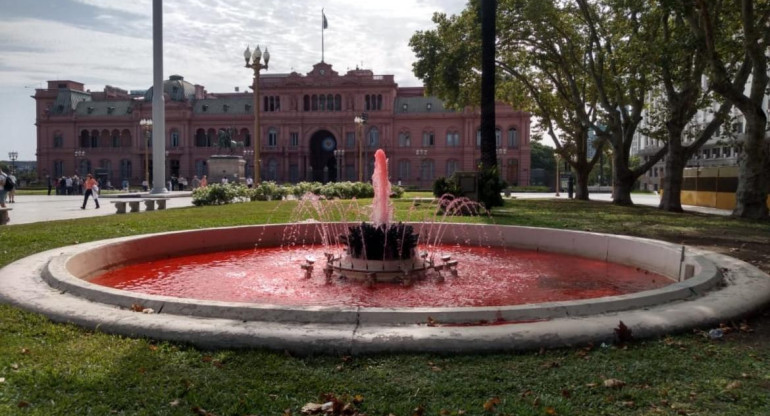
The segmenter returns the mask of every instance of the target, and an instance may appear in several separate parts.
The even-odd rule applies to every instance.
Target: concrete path
[[[114,215],[116,211],[115,206],[109,202],[117,198],[110,195],[105,195],[100,197],[101,208],[96,210],[93,201],[89,199],[86,210],[79,209],[84,198],[79,195],[74,196],[38,195],[17,195],[15,203],[6,205],[14,209],[10,213],[11,220],[9,225],[39,222],[93,217],[97,216]],[[170,192],[168,195],[167,208],[192,207],[192,202],[191,192]],[[652,194],[632,194],[633,203],[640,205],[657,206],[659,202],[659,196]],[[566,192],[557,197],[552,193],[513,193],[512,197],[523,199],[546,199],[550,198],[567,199]],[[704,207],[690,206],[682,206],[686,212],[697,212],[718,215],[730,215],[731,211]],[[590,194],[591,200],[611,202],[611,194],[604,193]]]

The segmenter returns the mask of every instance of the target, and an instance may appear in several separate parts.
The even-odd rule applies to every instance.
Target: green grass
[[[0,415],[193,415],[198,414],[243,415],[299,415],[304,403],[327,401],[320,396],[328,393],[351,404],[367,415],[493,415],[717,415],[770,415],[770,350],[747,334],[729,334],[724,342],[711,342],[699,332],[631,343],[627,348],[599,346],[505,354],[443,356],[428,354],[383,354],[359,357],[322,356],[296,357],[280,352],[257,350],[204,351],[187,345],[121,337],[50,322],[45,317],[0,304],[0,380]],[[680,241],[714,235],[747,243],[768,241],[770,224],[703,215],[665,213],[646,207],[616,207],[605,203],[558,200],[509,200],[494,215],[472,219],[476,221],[630,234]],[[0,227],[0,265],[42,250],[104,238],[162,231],[248,224],[289,222],[297,202],[259,202],[110,216],[78,220]],[[394,200],[397,219],[422,219],[429,213],[430,203],[413,207],[411,200]],[[626,384],[618,389],[603,386],[606,379],[620,379]]]

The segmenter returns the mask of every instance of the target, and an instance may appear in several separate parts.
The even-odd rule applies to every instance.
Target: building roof
[[[181,75],[171,75],[168,80],[163,81],[163,88],[164,92],[171,101],[185,101],[194,99],[196,90],[195,86],[192,83],[185,81]],[[144,96],[145,101],[152,102],[154,87],[150,87],[146,92]]]
[[[118,116],[130,114],[133,110],[133,104],[131,101],[123,100],[111,100],[109,101],[84,101],[78,102],[74,111],[76,115],[85,117],[104,116]]]

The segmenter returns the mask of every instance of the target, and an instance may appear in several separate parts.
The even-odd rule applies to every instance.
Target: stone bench
[[[140,203],[144,200],[118,200],[116,201],[111,201],[112,204],[115,204],[116,208],[116,213],[120,214],[121,213],[126,213],[126,205],[128,204],[130,208],[130,212],[139,212],[140,208]]]
[[[9,213],[12,209],[13,208],[7,207],[0,207],[0,225],[4,225],[8,223],[10,220]]]
[[[170,199],[168,198],[151,198],[153,199],[148,199],[144,201],[147,207],[147,211],[152,210],[156,208],[154,206],[150,207],[153,203],[156,205],[158,210],[165,210],[166,208],[166,202]]]

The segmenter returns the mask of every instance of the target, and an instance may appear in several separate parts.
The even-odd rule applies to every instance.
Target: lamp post
[[[428,150],[426,149],[416,149],[415,151],[415,155],[422,159],[420,161],[419,159],[420,167],[420,177],[418,178],[421,183],[427,175],[426,176],[427,173],[425,163],[423,159],[428,156]]]
[[[254,153],[254,150],[252,149],[244,149],[243,152],[244,157],[247,161],[247,169],[246,169],[248,172],[248,160],[249,160],[253,157]],[[247,171],[247,175],[248,177],[248,173]]]
[[[253,69],[253,86],[252,84],[254,102],[253,106],[255,111],[254,124],[254,179],[256,184],[261,181],[260,174],[260,158],[261,136],[259,128],[260,107],[259,100],[259,83],[260,71],[263,69],[267,70],[270,55],[266,47],[263,55],[258,45],[253,54],[247,45],[247,49],[244,51],[245,67]],[[264,55],[264,64],[260,63]]]
[[[555,196],[560,196],[560,184],[559,163],[559,157],[558,153],[554,153],[556,165],[556,178],[555,189],[556,191]]]
[[[76,174],[80,174],[79,170],[78,172],[79,167],[78,160],[81,158],[85,157],[86,152],[82,149],[76,149],[74,152],[75,164],[75,168],[74,170]]]
[[[363,183],[363,169],[364,163],[362,143],[363,139],[362,135],[363,127],[366,123],[368,118],[368,113],[361,113],[361,115],[355,117],[354,122],[357,128],[356,128],[358,147],[358,157],[359,161],[358,168],[358,181]]]
[[[333,151],[335,156],[338,160],[337,177],[337,181],[340,182],[342,178],[343,165],[344,161],[344,156],[346,151],[343,149],[337,149]]]
[[[149,188],[149,141],[153,123],[152,119],[141,119],[139,123],[144,132],[145,168],[145,182]]]
[[[18,152],[16,151],[12,151],[8,153],[9,158],[11,162],[11,174],[15,174],[15,162],[18,158]]]

